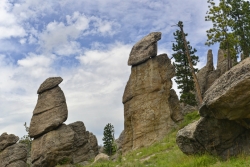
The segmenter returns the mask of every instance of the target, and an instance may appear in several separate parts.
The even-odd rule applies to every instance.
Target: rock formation
[[[136,63],[128,63],[132,65],[131,74],[123,95],[124,113],[125,122],[124,123],[124,134],[122,148],[124,153],[130,150],[150,145],[155,142],[161,140],[175,125],[175,121],[181,120],[182,116],[180,110],[174,105],[169,105],[174,99],[178,100],[175,92],[170,90],[172,86],[171,78],[175,76],[175,69],[167,55],[168,54],[162,54],[157,56],[157,41],[162,37],[158,31],[154,33],[151,33],[135,44],[130,54],[129,60],[136,60]],[[154,47],[153,51],[149,49],[152,44]]]
[[[220,76],[224,74],[227,70],[227,62],[228,64],[227,60],[228,61],[226,56],[224,55],[226,55],[226,51],[221,49],[218,50],[217,63],[217,69],[220,70]]]
[[[0,166],[3,167],[25,167],[27,166],[26,162],[27,158],[27,153],[28,153],[27,149],[25,145],[20,143],[16,143],[19,139],[19,137],[12,134],[8,135],[7,133],[3,133],[0,137]]]
[[[204,117],[207,116],[212,116],[217,119],[221,119],[238,120],[243,119],[250,118],[250,114],[248,110],[250,106],[250,92],[249,88],[250,84],[250,59],[248,58],[232,68],[222,76],[218,79],[215,82],[208,90],[205,95],[203,104],[200,110],[200,115]]]
[[[219,78],[221,71],[219,70],[215,70],[214,68],[213,61],[213,57],[212,50],[208,50],[207,57],[207,65],[202,68],[201,68],[197,74],[197,78],[200,86],[202,97],[206,91],[212,84],[217,78]]]
[[[226,51],[225,51],[221,49],[218,50],[218,53],[217,58],[218,56],[217,64],[217,68],[215,71],[213,63],[213,57],[212,50],[210,49],[207,54],[207,65],[202,68],[201,68],[197,74],[197,78],[200,86],[202,96],[204,97],[204,94],[208,89],[214,82],[214,81],[222,75],[227,71],[227,62]],[[233,65],[235,61],[236,60],[232,59]]]
[[[221,156],[223,159],[243,153],[250,154],[250,143],[249,139],[250,135],[250,115],[248,111],[250,102],[250,58],[247,58],[235,66],[228,71],[215,81],[212,86],[208,89],[204,95],[203,103],[199,111],[201,119],[185,127],[178,132],[176,141],[179,147],[184,153],[189,154],[202,153],[206,151],[212,154]]]
[[[98,146],[96,136],[86,130],[84,123],[80,121],[66,125],[62,123],[66,121],[68,113],[66,101],[64,94],[60,87],[58,86],[62,81],[62,77],[52,77],[47,79],[43,82],[38,90],[38,101],[36,106],[33,112],[33,116],[31,120],[29,132],[30,136],[34,138],[31,149],[31,159],[32,167],[53,167],[58,164],[64,161],[73,164],[82,162],[94,158],[98,153]]]
[[[67,119],[68,113],[66,102],[66,100],[63,92],[59,86],[57,85],[62,82],[62,78],[60,77],[52,77],[47,79],[41,84],[41,85],[37,92],[38,92],[38,99],[37,104],[33,112],[33,114],[30,125],[29,133],[30,137],[35,138],[56,128],[63,123]]]
[[[182,115],[187,115],[185,114],[191,113],[195,111],[198,111],[198,107],[196,106],[192,106],[187,104],[181,103],[180,102],[180,106]]]
[[[157,41],[161,39],[161,32],[153,32],[146,36],[134,45],[130,53],[129,59],[128,61],[128,65],[137,65],[147,60],[151,57],[155,57],[157,54]]]

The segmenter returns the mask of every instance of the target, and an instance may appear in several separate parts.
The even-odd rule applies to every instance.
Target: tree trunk
[[[198,80],[194,70],[190,54],[189,53],[188,47],[187,44],[184,33],[183,26],[183,25],[178,24],[178,26],[179,26],[181,30],[182,36],[186,51],[187,58],[189,63],[189,65],[191,69],[192,74],[195,85],[198,98],[199,107],[202,103],[202,97],[200,88]]]

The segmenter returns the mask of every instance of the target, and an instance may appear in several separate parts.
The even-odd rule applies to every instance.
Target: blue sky
[[[173,27],[179,20],[183,21],[185,32],[189,34],[187,38],[193,47],[197,48],[200,60],[198,67],[203,67],[206,62],[207,49],[213,49],[214,61],[216,63],[218,46],[208,47],[204,45],[206,38],[206,32],[212,25],[204,20],[208,5],[206,1],[188,0],[153,0],[79,0],[75,1],[69,0],[48,1],[40,0],[0,0],[0,134],[6,132],[15,134],[20,137],[26,134],[23,126],[24,122],[30,123],[31,116],[37,100],[37,90],[42,82],[48,77],[61,76],[64,80],[60,85],[66,96],[69,114],[66,124],[78,121],[83,121],[87,129],[96,135],[101,145],[104,127],[108,122],[115,126],[115,134],[117,138],[124,127],[122,95],[130,74],[130,67],[126,65],[130,51],[133,45],[143,37],[151,32],[156,31],[162,32],[162,38],[158,43],[158,54],[167,53],[171,58],[172,50],[173,33],[178,27]]]

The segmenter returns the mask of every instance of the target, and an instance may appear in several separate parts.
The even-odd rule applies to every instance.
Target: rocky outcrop
[[[201,91],[202,97],[206,91],[213,83],[217,78],[219,78],[221,72],[219,71],[221,70],[215,70],[214,68],[213,61],[213,57],[212,50],[210,49],[207,54],[207,62],[206,67],[205,65],[202,69],[201,68],[197,74],[197,77]]]
[[[98,153],[98,145],[96,137],[91,133],[87,131],[83,122],[79,121],[72,123],[68,125],[63,124],[64,121],[66,121],[68,113],[66,101],[65,97],[63,92],[58,85],[58,84],[62,82],[62,77],[53,77],[45,80],[38,90],[39,95],[37,104],[33,112],[33,116],[31,122],[29,130],[30,136],[35,138],[32,143],[31,152],[31,159],[32,167],[53,167],[64,162],[71,164],[80,163],[86,161],[95,157]]]
[[[3,133],[0,137],[0,145],[1,149],[0,150],[0,166],[3,167],[26,167],[27,165],[26,163],[28,151],[25,145],[20,143],[16,143],[19,139],[19,137],[12,134],[8,135],[7,133]]]
[[[37,92],[39,93],[37,104],[33,112],[33,114],[30,125],[29,132],[30,137],[35,138],[56,128],[62,124],[67,119],[68,113],[65,96],[58,84],[62,82],[62,78],[60,77],[52,77],[47,79],[41,84],[41,85]]]
[[[3,133],[0,137],[0,152],[4,150],[5,148],[16,143],[19,139],[19,137],[14,135],[15,134],[10,134],[8,135],[7,133]]]
[[[152,57],[148,51],[146,56],[151,58],[146,60],[142,63],[137,65],[133,65],[131,69],[131,74],[128,81],[123,95],[124,113],[124,136],[123,140],[122,149],[124,153],[130,150],[150,145],[155,142],[161,140],[175,125],[175,121],[176,121],[180,120],[179,115],[181,115],[179,110],[173,105],[176,108],[171,108],[170,100],[176,99],[176,95],[174,95],[174,92],[170,93],[170,90],[172,86],[171,78],[175,75],[175,69],[167,55],[168,54],[163,54],[156,56]],[[141,48],[148,48],[148,46],[144,46],[141,42]],[[132,51],[137,46],[139,42],[133,47]],[[129,59],[132,59],[133,54],[131,54]],[[176,120],[174,121],[171,117],[172,117]]]
[[[204,98],[204,102],[200,110],[200,116],[212,116],[218,119],[223,119],[236,120],[250,118],[250,114],[248,110],[250,106],[250,92],[249,88],[250,84],[250,58],[247,58],[236,66],[235,66],[218,79],[215,82],[209,89],[206,93]]]
[[[177,138],[176,140],[179,147],[185,154],[189,154],[204,153],[206,151],[214,155],[220,155],[227,149],[237,144],[235,139],[241,134],[245,132],[244,128],[235,122],[231,121],[225,119],[221,120],[213,118],[201,118],[201,119],[195,122],[190,124],[179,131],[178,130]]]
[[[215,71],[213,64],[213,57],[212,50],[210,49],[207,54],[207,65],[202,68],[201,68],[197,74],[197,78],[200,86],[202,96],[204,97],[204,94],[214,82],[214,81],[222,75],[227,71],[227,65],[228,61],[226,55],[226,51],[219,49],[218,52],[217,68]],[[235,64],[236,64],[234,59],[232,59],[232,63]]]
[[[200,120],[186,126],[178,132],[176,141],[180,149],[187,154],[192,154],[208,152],[214,155],[218,155],[225,159],[243,153],[250,154],[250,143],[249,139],[250,131],[250,115],[248,111],[249,110],[250,98],[250,58],[247,58],[235,66],[225,73],[213,83],[213,84],[206,92],[204,96],[203,103],[199,111],[200,115],[202,116]]]
[[[149,57],[153,57],[157,55],[157,41],[161,39],[161,32],[153,32],[146,36],[134,45],[130,53],[129,59],[128,61],[128,65],[137,65],[141,63],[146,61],[147,60],[151,58]]]
[[[217,69],[220,70],[220,76],[224,74],[227,70],[227,66],[228,62],[226,55],[227,55],[226,51],[222,49],[220,49],[218,50],[217,63]]]
[[[54,166],[64,160],[66,160],[73,164],[85,161],[94,158],[98,153],[98,148],[97,141],[96,137],[92,134],[85,130],[85,125],[81,122],[75,122],[75,123],[68,125],[63,124],[57,129],[49,132],[33,141],[31,154],[33,167],[48,166]]]

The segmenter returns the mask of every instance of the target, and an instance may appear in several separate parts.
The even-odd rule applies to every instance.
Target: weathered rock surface
[[[19,140],[19,137],[14,135],[15,134],[10,134],[8,135],[7,133],[3,133],[0,137],[0,152],[4,150],[5,148],[14,144]]]
[[[131,50],[128,62],[128,65],[137,65],[141,63],[146,61],[147,60],[151,58],[149,57],[153,57],[157,55],[157,41],[161,39],[161,32],[152,32],[143,38],[133,46],[132,50]]]
[[[241,135],[241,134],[245,132],[245,129],[234,121],[225,120],[220,120],[213,118],[201,118],[201,119],[191,124],[190,124],[179,131],[178,131],[176,140],[179,147],[185,154],[192,154],[203,153],[206,151],[214,155],[217,155],[222,156],[224,151],[226,150],[233,147],[238,144],[237,143],[237,137]]]
[[[171,89],[170,92],[170,96],[168,102],[169,100],[170,110],[170,115],[173,121],[177,122],[183,119],[183,115],[182,115],[180,103],[177,95],[174,89]]]
[[[95,163],[101,161],[109,160],[109,156],[103,153],[99,153],[95,158],[93,163]]]
[[[217,64],[217,69],[220,70],[220,76],[224,74],[227,70],[227,66],[228,62],[226,61],[228,61],[226,56],[227,54],[225,50],[221,49],[218,50],[218,55],[217,59],[218,57]]]
[[[32,167],[53,167],[57,164],[66,159],[68,162],[73,164],[85,161],[95,157],[98,153],[98,146],[96,137],[91,133],[87,132],[83,122],[78,121],[69,125],[62,124],[58,129],[51,131],[36,139],[32,143],[31,157],[32,161]]]
[[[12,145],[4,149],[4,150],[0,152],[0,167],[27,167],[26,161],[27,159],[27,154],[28,152],[25,145],[20,143],[18,143],[13,145]]]
[[[75,132],[74,145],[73,154],[73,162],[76,163],[85,161],[89,160],[93,158],[97,155],[99,151],[98,148],[98,144],[96,136],[91,133],[92,132],[86,131],[86,129],[84,123],[80,121],[77,121],[77,122],[69,124],[68,126]]]
[[[30,137],[36,138],[40,136],[45,133],[57,128],[59,126],[67,119],[68,113],[66,102],[66,100],[63,92],[59,86],[57,85],[62,81],[61,77],[53,77],[45,80],[41,85],[38,91],[39,92],[43,92],[38,95],[38,99],[37,104],[33,112],[33,114],[30,125],[29,133]]]
[[[185,114],[191,113],[196,111],[197,112],[198,111],[198,107],[196,106],[192,106],[187,104],[181,103],[180,102],[181,111],[182,115],[187,115]]]
[[[204,96],[203,103],[199,111],[199,112],[202,117],[201,119],[185,127],[178,132],[176,141],[182,151],[187,154],[191,154],[202,153],[206,151],[212,154],[221,156],[224,159],[241,154],[250,154],[250,143],[249,139],[250,135],[250,115],[249,111],[250,103],[250,58],[247,58],[235,66],[218,78],[206,92]]]
[[[61,77],[49,77],[51,78],[47,78],[40,86],[37,92],[37,94],[39,94],[43,93],[43,92],[53,88],[59,85],[63,80]]]
[[[170,60],[166,54],[162,54],[154,57],[141,64],[136,66],[132,66],[131,70],[131,74],[128,82],[125,89],[123,97],[124,109],[124,116],[125,120],[124,125],[124,137],[122,149],[124,153],[125,152],[145,146],[151,145],[153,143],[160,140],[175,126],[175,122],[172,120],[171,115],[179,115],[172,112],[179,112],[176,110],[172,110],[169,102],[170,96],[170,90],[172,86],[171,78],[175,75],[175,70]]]
[[[197,74],[197,77],[201,91],[202,97],[207,90],[213,83],[217,78],[219,78],[221,72],[219,71],[221,70],[215,70],[214,68],[213,61],[213,57],[212,50],[210,49],[207,54],[207,62],[206,67],[205,65],[202,69],[201,68]]]
[[[246,59],[235,66],[228,71],[218,79],[214,83],[208,90],[205,94],[203,105],[200,109],[200,115],[205,117],[206,116],[214,117],[218,119],[224,119],[235,120],[246,119],[250,118],[250,114],[249,110],[250,104],[250,88],[249,90],[250,82],[250,58],[246,58]]]
[[[122,145],[124,138],[124,130],[123,130],[120,135],[118,139],[115,140],[115,142],[117,147],[117,151],[121,151],[122,153]]]

